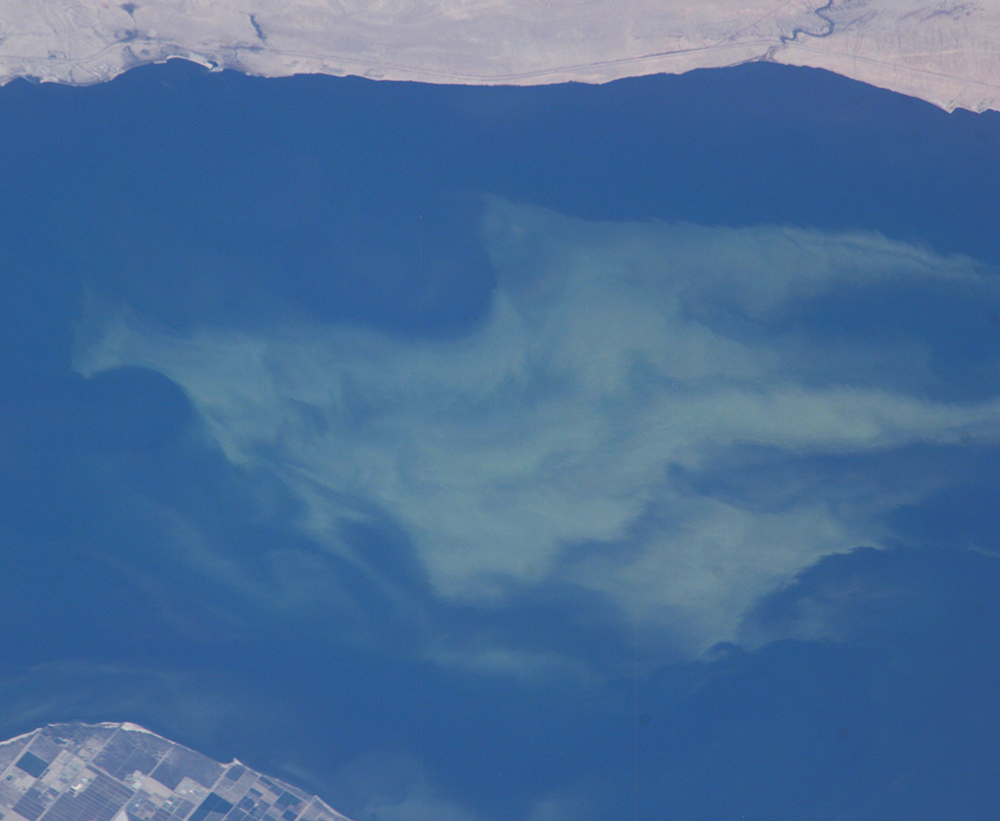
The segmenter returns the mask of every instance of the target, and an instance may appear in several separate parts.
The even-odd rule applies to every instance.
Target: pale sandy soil
[[[830,5],[812,0],[405,0],[147,0],[121,4],[99,0],[0,0],[0,83],[19,75],[74,85],[106,81],[133,66],[177,56],[261,76],[319,73],[447,83],[528,85],[566,81],[602,82],[628,76],[732,65],[755,59],[825,68],[862,81],[926,99],[945,108],[1000,109],[1000,0],[835,0]]]

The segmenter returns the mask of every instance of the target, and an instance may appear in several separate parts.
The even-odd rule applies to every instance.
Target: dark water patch
[[[207,445],[179,388],[146,370],[120,370],[86,382],[71,371],[72,329],[89,290],[176,329],[254,327],[292,317],[367,324],[395,334],[454,335],[480,321],[495,281],[477,234],[484,192],[592,219],[660,219],[731,225],[774,223],[871,230],[999,265],[1000,117],[941,110],[818,71],[764,65],[616,82],[527,89],[443,87],[318,77],[266,80],[174,62],[133,70],[109,84],[79,89],[16,82],[0,89],[0,153],[17,161],[0,165],[0,333],[3,560],[4,700],[19,723],[78,718],[138,720],[224,760],[236,754],[265,770],[296,762],[333,790],[341,767],[364,752],[396,745],[424,761],[440,783],[487,819],[523,818],[537,795],[564,788],[584,791],[607,818],[632,803],[635,718],[634,683],[620,674],[634,650],[604,597],[584,597],[555,582],[513,590],[511,610],[425,604],[426,581],[407,535],[381,522],[346,533],[361,562],[322,547],[299,528],[304,508],[285,488]],[[756,627],[778,642],[760,652],[718,651],[723,660],[666,671],[640,686],[640,807],[649,818],[985,818],[996,805],[996,626],[993,558],[955,553],[966,538],[989,550],[995,537],[993,451],[966,444],[948,469],[971,481],[893,522],[911,542],[933,542],[939,553],[857,553],[825,562],[759,608]],[[908,488],[906,471],[927,472],[941,454],[913,450],[892,463],[854,458],[815,460],[813,477],[783,454],[758,454],[755,469],[728,476],[725,464],[678,477],[706,494],[769,510],[796,503],[817,487],[842,491],[871,469],[885,485]],[[922,318],[951,361],[988,365],[993,321],[933,298],[876,309],[845,295],[836,316],[813,314],[804,329],[885,340]],[[521,676],[534,663],[561,653],[593,675]],[[413,660],[458,646],[465,654],[441,664]],[[476,657],[476,640],[525,652]],[[440,644],[421,646],[423,614]],[[361,794],[341,806],[350,813],[367,806]],[[812,640],[826,630],[848,640]],[[975,332],[951,336],[968,320]]]
[[[830,229],[865,229],[1000,264],[995,192],[1000,184],[1000,114],[954,113],[820,71],[759,64],[619,81],[602,86],[569,85],[535,88],[486,88],[431,86],[312,76],[265,80],[175,62],[136,69],[107,84],[84,89],[11,83],[0,92],[4,125],[0,149],[20,162],[4,166],[0,196],[10,217],[47,236],[33,248],[38,267],[69,284],[81,277],[165,321],[186,326],[212,318],[246,322],[272,315],[277,301],[315,318],[360,321],[403,332],[447,333],[484,309],[493,278],[478,241],[476,193],[490,192],[594,219],[663,219],[715,224],[794,223]]]

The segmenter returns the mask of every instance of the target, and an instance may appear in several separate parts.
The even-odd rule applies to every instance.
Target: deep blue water
[[[72,367],[82,317],[126,304],[160,334],[181,336],[209,328],[266,336],[288,322],[372,328],[394,339],[457,340],[483,326],[498,278],[479,229],[490,195],[592,221],[636,221],[876,232],[946,259],[960,253],[988,284],[1000,269],[1000,113],[953,112],[817,71],[760,64],[611,83],[522,89],[442,87],[322,77],[251,78],[174,61],[84,89],[14,82],[0,90],[0,723],[4,736],[69,719],[134,721],[222,760],[234,757],[310,788],[357,821],[629,819],[648,819],[993,819],[1000,808],[1000,640],[996,444],[987,434],[855,453],[795,451],[751,441],[669,473],[677,493],[732,500],[755,512],[778,510],[806,497],[834,508],[868,481],[873,499],[902,496],[876,515],[893,531],[881,546],[823,558],[754,604],[740,629],[746,638],[693,660],[644,621],[637,703],[630,619],[609,596],[576,587],[558,574],[513,584],[503,607],[438,596],[407,528],[386,512],[341,531],[361,564],[330,551],[299,525],[305,504],[274,472],[232,463],[204,432],[184,387],[151,367],[123,367],[85,379]],[[999,394],[1000,306],[989,286],[945,283],[910,293],[875,285],[804,302],[787,320],[746,332],[809,340],[861,340],[878,348],[915,335],[930,347],[924,371],[874,370],[857,384],[890,385],[922,399],[955,403],[985,401]],[[490,643],[571,659],[572,666],[526,676],[496,674],[454,659]],[[836,367],[809,362],[801,384],[837,382]],[[300,577],[281,563],[290,554],[311,572]]]

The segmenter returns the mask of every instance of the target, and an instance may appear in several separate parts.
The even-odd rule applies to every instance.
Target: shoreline
[[[251,13],[224,0],[200,17],[172,14],[166,4],[81,9],[71,20],[64,15],[38,15],[29,0],[16,0],[0,23],[0,86],[17,79],[77,86],[107,82],[135,67],[184,59],[213,71],[232,70],[260,78],[315,74],[438,84],[531,86],[574,82],[594,84],[653,74],[682,74],[695,69],[728,67],[758,61],[824,69],[860,82],[925,100],[944,109],[1000,110],[1000,2],[971,11],[953,2],[945,10],[924,0],[868,0],[862,13],[826,0],[722,2],[716,17],[699,17],[699,8],[676,1],[651,9],[640,0],[626,2],[623,16],[610,20],[602,2],[589,0],[563,10],[521,0],[459,12],[447,6],[441,11],[427,0],[407,0],[399,10],[376,17],[323,5],[308,19],[291,8],[266,6]]]

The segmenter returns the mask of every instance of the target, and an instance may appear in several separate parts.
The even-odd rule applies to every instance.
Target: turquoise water
[[[174,61],[84,89],[14,82],[0,90],[0,427],[3,588],[0,598],[0,715],[6,736],[67,719],[134,721],[221,760],[233,757],[311,789],[357,821],[793,818],[994,818],[999,799],[997,672],[996,366],[1000,349],[1000,114],[952,112],[817,71],[760,65],[609,83],[525,89],[438,87],[322,77],[254,79]]]

